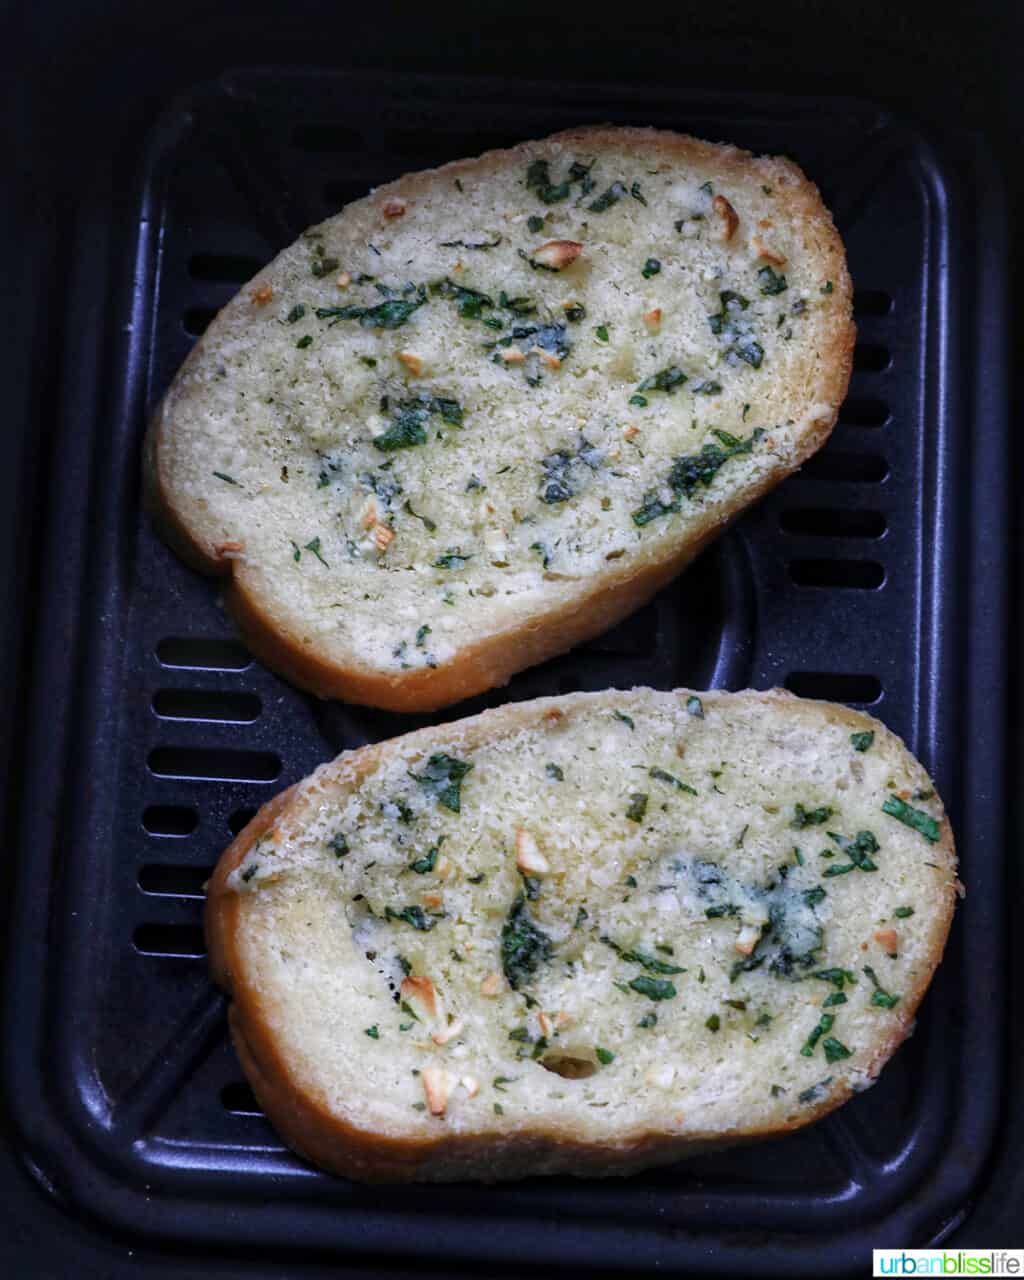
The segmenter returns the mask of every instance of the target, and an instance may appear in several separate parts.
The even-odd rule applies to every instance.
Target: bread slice
[[[794,164],[667,132],[607,127],[576,130],[400,179],[310,230],[272,262],[220,313],[177,376],[153,417],[147,448],[150,497],[172,542],[200,569],[228,576],[227,601],[253,651],[293,681],[317,693],[398,710],[433,709],[504,682],[515,672],[603,631],[651,597],[742,509],[792,471],[826,440],[848,386],[854,337],[850,284],[841,242],[815,188]]]
[[[231,996],[230,1022],[237,1051],[261,1105],[288,1145],[323,1167],[365,1181],[500,1179],[539,1173],[622,1174],[706,1148],[775,1135],[803,1126],[868,1086],[907,1033],[945,944],[958,887],[952,832],[928,776],[895,735],[866,714],[777,692],[738,694],[634,689],[523,702],[342,755],[264,807],[222,857],[209,888],[206,923],[213,977]]]

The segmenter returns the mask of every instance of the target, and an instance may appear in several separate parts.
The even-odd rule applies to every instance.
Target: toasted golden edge
[[[812,422],[790,461],[774,465],[758,485],[728,503],[705,511],[683,543],[651,563],[609,569],[554,610],[488,636],[437,667],[391,672],[364,664],[354,652],[343,662],[324,659],[276,617],[243,560],[231,559],[195,535],[178,506],[164,465],[161,444],[166,431],[173,430],[173,393],[181,372],[153,414],[144,448],[147,505],[168,543],[192,566],[207,574],[228,576],[224,600],[251,652],[294,684],[317,695],[402,712],[435,710],[508,682],[513,675],[599,635],[648,601],[744,510],[777,485],[824,445],[835,425],[850,382],[856,333],[852,318],[837,321],[822,354],[823,381],[815,390],[815,400],[837,405],[836,412]],[[683,162],[712,161],[726,172],[766,166],[766,172],[783,164],[797,183],[787,195],[788,204],[819,232],[824,272],[833,283],[837,303],[852,315],[852,287],[842,242],[817,188],[791,161],[770,157],[759,158],[737,148],[663,130],[606,126],[574,128],[543,139],[592,149],[625,142],[639,148],[653,144]],[[413,196],[440,175],[469,177],[528,153],[529,141],[507,150],[498,150],[403,177],[376,190],[368,199],[382,205],[393,195]],[[186,359],[183,370],[216,332],[216,320]],[[250,284],[260,283],[262,272]]]
[[[465,1179],[490,1182],[552,1172],[592,1177],[623,1175],[688,1156],[779,1136],[823,1117],[848,1099],[854,1090],[847,1086],[775,1128],[736,1128],[728,1132],[674,1134],[657,1131],[627,1131],[614,1143],[574,1141],[542,1127],[526,1128],[502,1135],[446,1132],[440,1125],[435,1137],[398,1138],[362,1129],[343,1120],[306,1093],[291,1071],[239,955],[240,897],[226,881],[254,844],[290,808],[293,787],[266,803],[221,856],[209,885],[204,919],[212,978],[231,998],[229,1020],[236,1051],[258,1101],[279,1135],[295,1152],[328,1171],[365,1182],[451,1181]],[[440,732],[459,737],[461,747],[469,750],[517,731],[543,725],[546,713],[605,695],[577,694],[505,706],[440,729],[433,727],[344,754],[341,780],[352,786],[377,767],[397,743],[430,749]],[[913,1028],[914,1017],[946,946],[959,885],[954,875],[943,912],[937,916],[931,931],[929,960],[914,986],[902,994],[894,1030],[881,1042],[867,1070],[874,1078]],[[870,729],[907,751],[904,743],[877,719],[837,704],[800,699],[778,688],[767,692],[700,693],[708,705],[720,700],[750,699],[785,714],[818,716],[823,710],[855,731]],[[949,821],[943,811],[939,849],[955,863],[955,845]],[[691,691],[677,690],[682,703]]]

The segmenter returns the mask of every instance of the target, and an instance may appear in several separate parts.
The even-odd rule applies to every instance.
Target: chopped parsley
[[[765,296],[772,296],[780,294],[787,290],[788,286],[785,274],[777,274],[770,265],[766,265],[757,272],[760,285],[760,293]]]
[[[619,202],[627,193],[625,185],[621,181],[617,181],[612,184],[600,195],[586,207],[589,211],[597,213],[605,212]]]
[[[426,855],[413,861],[409,866],[409,870],[419,874],[426,874],[434,870],[439,856],[440,843],[430,849]]]
[[[357,319],[362,327],[393,330],[403,326],[420,306],[427,302],[426,292],[421,285],[410,297],[392,297],[374,306],[351,305],[336,307],[317,307],[315,313],[317,318],[329,320],[332,325],[347,319]]]
[[[718,1032],[721,1025],[720,1015],[714,1013],[709,1016],[704,1025],[710,1032]]]
[[[630,191],[630,196],[645,206],[647,205],[647,201],[643,195],[639,181],[635,181],[631,184]]]
[[[879,852],[879,844],[872,832],[863,829],[852,839],[833,832],[828,832],[828,837],[837,844],[850,861],[846,863],[830,865],[822,874],[827,878],[849,873],[856,869],[866,872],[877,871],[877,865],[869,855]]]
[[[375,1040],[379,1039],[379,1030],[376,1024],[370,1027],[365,1029],[364,1034]]]
[[[657,1025],[658,1018],[657,1013],[652,1010],[642,1016],[637,1024],[638,1027],[647,1029]]]
[[[410,771],[410,775],[430,794],[434,795],[441,806],[457,814],[461,811],[461,785],[464,778],[474,768],[473,764],[463,761],[444,753],[436,753],[430,756],[422,774],[415,774]]]
[[[544,218],[539,215],[531,215],[528,219],[527,224],[528,228],[531,233],[538,233],[544,229]]]
[[[599,1062],[603,1065],[608,1065],[615,1060],[615,1054],[599,1046],[595,1046],[595,1054]]]
[[[384,452],[391,452],[424,444],[427,440],[427,426],[431,415],[440,415],[445,422],[454,426],[461,426],[463,419],[462,407],[453,398],[422,395],[397,403],[391,426],[384,432],[372,438],[374,447]]]
[[[854,750],[861,753],[865,752],[872,746],[875,736],[874,731],[870,731],[856,732],[850,735],[850,740]]]
[[[663,961],[647,953],[631,948],[624,948],[607,935],[601,935],[600,941],[612,949],[624,962],[636,964],[651,972],[664,975],[674,975],[686,972],[683,968]]]
[[[834,811],[830,806],[824,806],[810,810],[806,809],[801,803],[796,803],[794,813],[794,817],[790,824],[791,829],[799,830],[811,826],[824,824],[833,815]]]
[[[300,303],[295,305],[289,312],[286,318],[288,324],[293,324],[304,317],[306,313],[306,309],[305,305]]]
[[[687,698],[686,705],[686,709],[688,713],[696,718],[704,719],[704,711],[701,699],[697,695],[692,695]]]
[[[385,919],[403,921],[418,931],[427,932],[434,928],[438,921],[436,917],[428,916],[419,905],[409,905],[397,912],[388,905],[385,909]]]
[[[667,486],[674,496],[666,502],[664,490],[651,490],[644,497],[642,506],[631,514],[636,526],[643,527],[655,519],[679,511],[682,500],[691,498],[700,487],[709,488],[722,464],[734,457],[751,453],[754,445],[766,434],[763,429],[757,427],[747,439],[740,439],[723,430],[714,429],[713,433],[722,444],[705,443],[697,454],[676,457],[667,477]]]
[[[564,780],[564,773],[561,767],[554,763],[547,763],[545,766],[545,772],[547,777],[560,782]]]
[[[865,965],[863,971],[872,983],[874,988],[870,1004],[875,1007],[891,1009],[899,1002],[900,996],[889,993],[881,985],[873,968]]]
[[[698,794],[695,788],[679,780],[673,775],[658,767],[651,767],[649,770],[649,776],[656,780],[664,782],[676,789],[694,795]]]
[[[648,391],[661,391],[670,395],[687,381],[687,377],[679,367],[673,365],[644,379],[637,387],[637,392],[642,393]]]
[[[834,1037],[829,1037],[823,1041],[822,1046],[826,1060],[830,1064],[852,1056],[851,1051],[844,1044]]]
[[[838,967],[833,967],[818,971],[812,975],[816,979],[827,982],[835,986],[841,992],[846,984],[854,985],[857,981],[856,975],[851,971]]]
[[[582,195],[588,194],[593,188],[594,184],[589,175],[590,166],[586,166],[575,160],[570,167],[568,175],[561,183],[556,184],[552,182],[548,160],[538,158],[531,162],[527,170],[525,184],[543,203],[550,204],[561,202],[569,197],[574,183],[580,182]]]
[[[812,907],[823,901],[827,895],[827,891],[821,886],[814,886],[814,887],[801,893],[803,900],[807,905]]]
[[[936,819],[922,810],[917,809],[895,796],[889,796],[882,806],[882,811],[915,830],[933,844],[940,840],[940,827]]]
[[[638,824],[643,822],[647,810],[649,797],[644,793],[632,793],[629,798],[629,802],[626,811],[626,819]]]
[[[632,718],[616,708],[613,712],[614,718],[624,723],[631,730],[635,730],[635,724]]]
[[[350,848],[346,835],[338,831],[327,843],[329,847],[338,859],[340,859],[350,852]]]
[[[803,1104],[808,1104],[818,1100],[827,1089],[832,1082],[833,1077],[830,1076],[802,1091],[798,1095],[798,1101]]]
[[[514,901],[502,929],[501,938],[501,951],[503,972],[511,987],[517,991],[533,977],[539,967],[550,959],[553,951],[552,939],[540,929],[530,915],[523,894],[518,894]]]
[[[403,509],[412,517],[422,522],[426,530],[431,533],[436,532],[437,526],[433,520],[425,516],[418,513],[412,508],[411,503],[407,500],[404,504]]]
[[[649,279],[661,272],[661,265],[660,261],[650,256],[645,262],[641,272],[643,279]]]
[[[461,569],[472,559],[471,555],[462,553],[458,547],[451,547],[441,556],[432,563],[432,567],[447,570]]]
[[[834,1015],[823,1013],[818,1023],[811,1032],[800,1051],[801,1055],[805,1057],[812,1057],[818,1041],[831,1030],[834,1023]]]
[[[212,474],[217,478],[233,486],[240,487],[239,482],[231,476],[225,473],[218,471],[213,471]]]
[[[330,567],[324,558],[321,553],[321,538],[318,536],[313,538],[310,542],[304,545],[303,549],[310,551],[324,567]]]
[[[255,863],[251,864],[242,871],[240,878],[245,883],[249,883],[253,878],[258,870],[258,864]]]
[[[665,979],[659,979],[642,975],[631,980],[627,985],[631,990],[654,1001],[661,1001],[673,998],[677,995],[677,991],[673,983]]]
[[[895,908],[893,913],[896,918],[902,919],[912,917],[915,913],[914,908],[910,906],[902,906]]]
[[[307,334],[301,337],[295,344],[297,349],[307,349],[313,344],[313,335]]]
[[[596,337],[601,341],[607,343],[609,340],[609,334],[608,327],[605,323],[600,325],[596,326],[595,331]]]

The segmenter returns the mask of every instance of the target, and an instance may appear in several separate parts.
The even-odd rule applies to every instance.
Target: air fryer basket
[[[971,195],[986,172],[953,162],[905,123],[859,101],[731,97],[269,70],[240,71],[194,91],[166,113],[152,137],[125,259],[118,330],[95,403],[73,392],[90,381],[90,263],[68,285],[79,329],[65,401],[51,538],[20,850],[55,849],[21,885],[4,1070],[25,1159],[50,1190],[100,1222],[169,1243],[267,1248],[298,1259],[313,1249],[349,1256],[375,1253],[487,1265],[528,1256],[532,1268],[603,1266],[797,1276],[862,1268],[871,1248],[938,1242],[962,1216],[994,1136],[1001,1058],[998,891],[1003,868],[996,786],[1003,744],[985,706],[998,699],[1003,422],[999,346],[986,346],[981,321],[1004,315],[1000,230]],[[207,981],[201,921],[203,885],[219,852],[260,803],[338,751],[511,699],[634,684],[785,688],[870,708],[903,737],[934,775],[952,816],[968,893],[915,1033],[871,1089],[817,1126],[760,1147],[702,1157],[628,1180],[534,1180],[511,1185],[372,1190],[315,1172],[281,1146],[246,1087],[226,1034],[223,999]],[[156,537],[139,504],[140,444],[147,414],[210,317],[259,266],[309,224],[397,174],[578,123],[607,120],[669,127],[795,158],[820,186],[848,248],[859,334],[851,391],[830,444],[639,614],[583,648],[516,677],[508,687],[435,716],[409,717],[314,701],[253,662],[221,611],[216,585],[188,571]]]

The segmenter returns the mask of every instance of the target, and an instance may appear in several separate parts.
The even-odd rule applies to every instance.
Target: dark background
[[[467,4],[463,6],[323,3],[139,2],[13,4],[0,0],[0,58],[5,62],[0,240],[7,304],[1,312],[7,452],[0,474],[0,657],[0,767],[8,781],[8,813],[18,794],[19,720],[31,653],[34,602],[44,585],[33,573],[33,551],[46,509],[47,480],[61,464],[46,447],[60,368],[71,221],[88,213],[97,192],[127,203],[146,132],[171,98],[228,67],[249,64],[296,65],[676,86],[736,93],[846,94],[875,100],[939,132],[969,130],[982,133],[1004,169],[1005,193],[978,190],[978,201],[1009,200],[1012,281],[1020,282],[1019,224],[1024,22],[1019,4],[978,3],[944,9],[937,4],[809,2],[601,5]],[[253,1274],[246,1259],[161,1259],[125,1240],[105,1239],[55,1206],[7,1149],[0,1146],[0,1276],[33,1277],[168,1275],[233,1277]],[[1009,1041],[1011,1087],[1002,1142],[988,1180],[949,1246],[1020,1246],[1024,1239],[1024,1104],[1021,1097],[1024,1049],[1024,982],[1014,966]],[[1024,893],[1018,852],[1011,835],[1008,912]],[[1020,682],[1008,671],[1005,705],[992,711],[1019,720]],[[267,1275],[299,1275],[296,1264],[263,1257]],[[510,1260],[515,1274],[529,1272],[528,1240],[520,1260]],[[4,938],[4,882],[0,879],[0,939]],[[1015,288],[1011,290],[1011,324],[1018,329]],[[387,1275],[425,1274],[421,1266]],[[1014,794],[1015,760],[1005,793]],[[356,1275],[331,1264],[331,1276]]]

